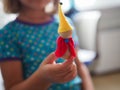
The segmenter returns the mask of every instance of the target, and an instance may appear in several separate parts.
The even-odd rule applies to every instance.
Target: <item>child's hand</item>
[[[73,64],[73,58],[71,58],[68,60],[67,60],[63,63],[55,63],[56,58],[57,59],[54,53],[51,53],[43,62],[40,66],[39,70],[41,73],[41,77],[42,75],[43,79],[48,81],[49,82],[59,83],[63,83],[67,82],[71,80],[76,76],[77,72],[77,70],[75,64]]]

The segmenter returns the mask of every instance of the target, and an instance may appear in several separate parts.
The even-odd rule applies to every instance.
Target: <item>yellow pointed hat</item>
[[[58,9],[58,13],[60,21],[60,23],[58,29],[58,33],[62,32],[66,32],[72,30],[72,27],[68,22],[65,17],[64,13],[63,13],[61,5],[63,3],[60,3]]]

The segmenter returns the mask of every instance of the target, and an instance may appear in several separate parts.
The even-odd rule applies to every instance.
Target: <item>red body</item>
[[[63,56],[67,50],[69,48],[71,56],[76,57],[76,54],[74,46],[74,42],[72,38],[64,39],[60,36],[59,38],[58,36],[57,43],[57,47],[55,53],[55,54],[58,58]]]

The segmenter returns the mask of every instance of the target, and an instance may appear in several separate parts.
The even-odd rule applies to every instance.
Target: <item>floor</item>
[[[118,73],[109,74],[105,75],[93,76],[93,81],[95,88],[95,90],[120,90],[120,72]]]

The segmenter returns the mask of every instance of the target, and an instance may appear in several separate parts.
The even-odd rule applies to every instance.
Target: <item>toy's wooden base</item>
[[[64,60],[65,58],[65,60],[70,58],[70,51],[68,49],[66,52],[62,57]]]

